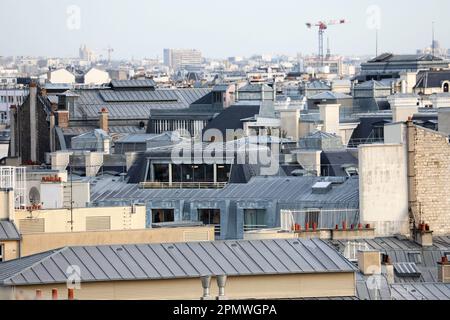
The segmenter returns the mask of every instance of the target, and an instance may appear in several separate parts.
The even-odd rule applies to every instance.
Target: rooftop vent
[[[312,186],[312,190],[314,194],[325,194],[329,192],[332,188],[332,183],[330,182],[317,182]]]

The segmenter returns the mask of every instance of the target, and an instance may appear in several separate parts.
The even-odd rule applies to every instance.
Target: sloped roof
[[[395,284],[391,285],[392,300],[434,300],[432,301],[441,300],[450,300],[450,284],[438,283],[404,283],[400,284]]]
[[[390,86],[382,82],[374,80],[370,80],[359,84],[355,87],[356,90],[361,89],[390,89]]]
[[[203,132],[210,129],[216,129],[220,131],[225,138],[227,129],[231,129],[235,130],[239,129],[243,129],[243,124],[241,120],[247,118],[253,117],[260,112],[260,105],[233,105],[223,111],[216,117],[208,123]]]
[[[450,70],[443,70],[441,71],[421,71],[417,76],[417,81],[415,87],[416,88],[441,88],[444,82],[446,81],[450,81]]]
[[[333,100],[348,99],[352,99],[352,96],[351,96],[341,93],[329,91],[326,91],[309,97],[309,99],[314,100]]]
[[[111,87],[116,88],[125,88],[129,89],[134,88],[152,88],[156,87],[156,83],[152,80],[150,79],[146,79],[144,80],[112,80],[111,83]]]
[[[274,89],[266,84],[248,84],[238,89],[239,92],[262,92],[262,91],[264,87],[264,91],[268,92],[273,90]]]
[[[161,199],[168,200],[187,199],[191,201],[201,200],[216,201],[228,200],[239,201],[256,201],[260,200],[275,201],[297,207],[312,205],[320,208],[324,207],[341,206],[345,208],[359,208],[359,179],[354,177],[350,178],[338,177],[254,177],[246,184],[229,184],[223,189],[141,189],[139,185],[105,179],[97,181],[95,185],[91,187],[91,200],[96,203],[107,202],[151,201]],[[314,194],[311,187],[318,181],[331,181],[335,183],[332,189],[326,194]]]
[[[168,110],[176,110],[188,108],[193,103],[197,101],[209,93],[212,89],[164,89],[148,90],[140,88],[139,90],[129,90],[125,88],[121,90],[103,89],[83,89],[73,90],[79,97],[75,106],[71,120],[98,120],[98,114],[102,108],[107,108],[109,113],[109,119],[114,120],[141,119],[146,121],[150,118],[151,110],[163,109]]]
[[[422,55],[424,54],[401,55],[397,55],[390,53],[384,53],[371,60],[367,61],[370,62],[406,62],[427,61],[442,61],[444,60],[440,58],[429,54]]]
[[[353,273],[357,269],[352,264],[325,242],[321,240],[302,240],[291,239],[287,240],[235,241],[164,244],[119,245],[80,247],[67,247],[33,256],[0,264],[0,282],[4,285],[21,285],[65,283],[67,279],[65,272],[70,265],[78,265],[81,269],[81,282],[149,280],[187,278],[196,278],[209,275],[213,276],[224,275],[232,276],[319,273]]]
[[[20,240],[21,237],[18,230],[13,222],[7,221],[0,221],[0,240]]]

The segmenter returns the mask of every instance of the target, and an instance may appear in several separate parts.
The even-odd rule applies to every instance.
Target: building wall
[[[86,221],[88,217],[110,217],[110,230],[133,230],[145,229],[146,210],[145,206],[135,206],[133,207],[110,207],[88,208],[77,208],[73,209],[73,232],[82,232],[87,230]],[[27,211],[16,211],[15,221],[21,233],[26,234],[25,226],[26,220],[31,220],[44,219],[44,228],[43,232],[48,233],[67,232],[71,231],[71,209],[57,209],[55,210],[39,210],[31,212]],[[32,215],[33,219],[28,218]],[[131,213],[134,209],[135,213]],[[36,231],[40,233],[41,231]]]
[[[3,261],[7,261],[19,258],[20,256],[20,245],[18,240],[0,240],[0,245],[3,245],[4,250],[3,255]]]
[[[333,273],[317,274],[277,275],[229,277],[225,289],[226,296],[230,299],[266,299],[291,298],[338,297],[356,295],[354,273]],[[85,300],[198,300],[202,295],[202,286],[199,278],[191,279],[159,280],[109,282],[83,283],[80,290],[75,290],[75,299]],[[29,299],[34,298],[36,289],[42,290],[44,299],[51,299],[52,288],[58,289],[60,299],[67,299],[67,289],[66,284],[59,285],[31,286],[16,287],[15,292]],[[211,285],[211,297],[219,295],[216,280],[212,278]]]
[[[97,69],[93,68],[85,74],[84,81],[85,84],[98,85],[106,84],[110,82],[111,80],[108,73],[104,71]]]
[[[409,167],[410,201],[410,206],[417,224],[423,221],[429,225],[435,236],[450,234],[450,198],[448,190],[448,184],[450,180],[450,148],[448,136],[419,126],[416,126],[409,122],[408,129]]]
[[[38,253],[68,246],[112,245],[119,244],[123,245],[128,244],[172,243],[188,242],[193,241],[214,241],[214,226],[206,226],[204,227],[163,228],[157,229],[133,230],[109,231],[61,233],[48,233],[26,234],[22,235],[21,252],[21,256],[24,257]]]
[[[48,79],[50,83],[63,84],[70,84],[75,83],[75,76],[71,73],[68,71],[64,69],[60,69],[60,70],[53,71],[49,73],[49,75]]]
[[[369,224],[376,229],[376,236],[387,236],[395,234],[400,234],[409,235],[408,191],[407,170],[407,157],[405,145],[399,144],[381,144],[379,145],[360,145],[359,150],[360,207],[361,221],[364,224]]]

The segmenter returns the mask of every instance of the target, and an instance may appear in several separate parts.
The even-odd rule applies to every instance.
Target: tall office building
[[[193,70],[201,68],[202,62],[202,56],[201,52],[195,49],[164,49],[164,64],[174,70]]]

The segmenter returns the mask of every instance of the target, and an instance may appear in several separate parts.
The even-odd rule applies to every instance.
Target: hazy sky
[[[77,56],[80,44],[85,43],[95,51],[106,55],[105,49],[110,46],[115,49],[113,58],[137,58],[162,56],[162,49],[167,47],[200,49],[205,56],[223,58],[234,55],[250,55],[254,53],[311,53],[317,51],[317,31],[306,29],[305,22],[345,18],[349,20],[349,24],[333,27],[328,31],[332,52],[344,54],[375,54],[375,28],[379,27],[380,50],[401,53],[415,53],[416,49],[428,46],[431,42],[431,22],[436,21],[436,37],[444,47],[450,47],[450,0],[429,0],[425,1],[409,0],[307,0],[126,0],[0,0],[0,56],[15,55]]]

